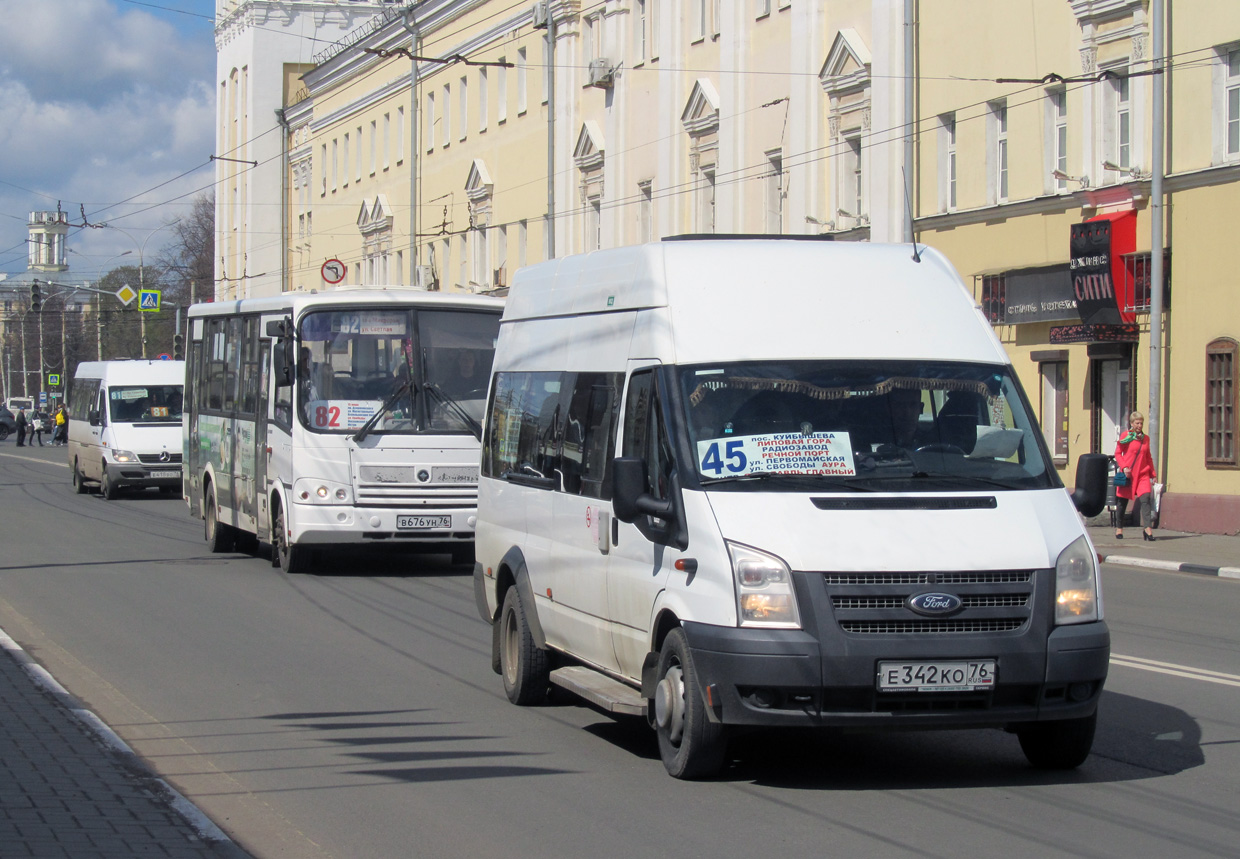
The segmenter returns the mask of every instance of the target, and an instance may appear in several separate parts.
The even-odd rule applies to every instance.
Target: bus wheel
[[[115,500],[118,496],[120,490],[115,481],[109,478],[107,469],[105,464],[102,470],[102,474],[100,482],[100,491],[104,498],[108,500]]]
[[[1039,769],[1052,770],[1069,770],[1080,766],[1086,759],[1091,751],[1096,727],[1097,711],[1085,718],[1031,723],[1019,726],[1016,731],[1022,750],[1030,764]]]
[[[78,462],[75,458],[72,468],[72,484],[77,494],[86,494],[87,488],[78,466]]]
[[[231,527],[219,522],[215,500],[208,485],[207,490],[204,523],[205,538],[212,553],[222,553],[234,551],[235,541]]]
[[[723,726],[709,720],[699,690],[693,658],[682,629],[676,628],[669,633],[660,652],[659,677],[655,699],[655,726],[660,754],[667,772],[674,777],[684,779],[706,778],[716,775],[724,764],[726,741]]]
[[[550,668],[548,652],[537,647],[529,628],[517,587],[514,585],[507,590],[501,611],[500,622],[500,650],[501,672],[507,697],[514,704],[526,706],[545,701],[548,693]]]
[[[276,511],[273,532],[273,550],[276,554],[281,570],[286,574],[292,575],[304,572],[309,565],[310,550],[303,546],[293,546],[288,543],[287,530],[285,520],[285,512],[281,506]]]

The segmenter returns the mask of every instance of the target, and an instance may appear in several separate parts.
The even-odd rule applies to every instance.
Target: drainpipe
[[[554,259],[556,255],[555,238],[555,147],[554,143],[556,102],[555,97],[555,53],[556,25],[552,3],[548,0],[546,7],[546,81],[548,101],[547,106],[547,189],[546,244],[547,260]]]
[[[409,259],[410,286],[415,285],[418,260],[417,254],[418,218],[418,172],[420,168],[420,154],[418,134],[419,125],[418,116],[420,101],[417,88],[418,70],[417,61],[411,58],[410,81],[410,139],[411,143],[410,162],[410,212]],[[411,6],[402,20],[403,27],[410,36],[410,55],[418,56],[420,34],[415,24],[414,12]]]
[[[903,28],[904,44],[903,83],[903,99],[905,131],[903,145],[905,213],[903,239],[904,243],[911,243],[914,237],[913,222],[914,214],[912,206],[913,196],[914,136],[916,121],[914,99],[914,65],[915,27],[914,0],[904,0]]]
[[[288,186],[290,131],[283,108],[276,108],[275,113],[278,122],[283,132],[281,160],[280,226],[280,239],[281,259],[280,268],[281,274],[280,281],[282,293],[289,291],[289,281],[288,260],[289,256],[288,237],[289,206],[288,197]]]
[[[1151,11],[1154,72],[1152,76],[1153,85],[1151,206],[1151,246],[1152,250],[1150,288],[1150,366],[1148,431],[1157,473],[1166,480],[1164,451],[1161,442],[1161,403],[1162,363],[1164,266],[1163,262],[1164,200],[1163,184],[1164,160],[1165,85],[1163,0],[1152,0]]]

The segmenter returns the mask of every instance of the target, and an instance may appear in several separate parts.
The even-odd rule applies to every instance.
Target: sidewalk
[[[0,854],[6,859],[127,859],[144,855],[179,859],[244,859],[247,855],[171,787],[151,773],[123,742],[40,668],[6,635],[0,630]]]
[[[1196,573],[1240,580],[1240,536],[1229,536],[1155,530],[1155,543],[1142,540],[1142,529],[1138,527],[1125,527],[1123,540],[1116,539],[1112,527],[1091,525],[1088,529],[1100,559],[1106,563],[1160,570]]]

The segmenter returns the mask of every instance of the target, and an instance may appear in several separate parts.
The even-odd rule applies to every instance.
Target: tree
[[[175,239],[164,247],[156,263],[162,271],[165,287],[173,296],[172,301],[184,304],[214,300],[215,225],[214,220],[215,205],[213,193],[207,192],[195,198],[190,212],[173,227]]]

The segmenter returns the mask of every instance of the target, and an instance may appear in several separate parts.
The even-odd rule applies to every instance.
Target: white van
[[[29,397],[16,396],[7,398],[5,405],[8,409],[15,413],[20,409],[27,411],[28,413],[34,409],[35,405],[35,398]]]
[[[1015,732],[1030,762],[1046,768],[1075,768],[1089,753],[1109,655],[1095,552],[1077,510],[1095,516],[1104,502],[1106,457],[1082,456],[1073,496],[1064,490],[1008,356],[946,258],[922,246],[735,239],[666,241],[565,258],[518,271],[502,319],[483,440],[474,577],[478,611],[493,627],[493,663],[513,703],[540,703],[554,682],[613,712],[645,714],[655,728],[664,765],[674,777],[706,777],[723,766],[728,730],[735,726],[830,726],[852,729],[1001,727]]]
[[[181,422],[185,366],[183,361],[143,360],[81,362],[76,370],[68,397],[69,425],[67,450],[73,484],[79,494],[87,491],[86,481],[99,483],[101,495],[113,500],[123,488],[157,487],[167,495],[181,487]]]

